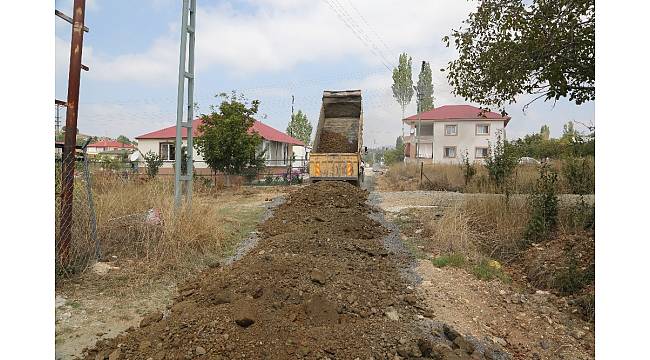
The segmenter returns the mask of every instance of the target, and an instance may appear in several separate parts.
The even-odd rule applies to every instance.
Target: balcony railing
[[[417,139],[417,136],[415,135],[406,135],[408,136],[404,136],[404,142],[407,143],[416,143]],[[432,142],[430,141],[433,140],[433,135],[420,135],[420,139],[422,143],[424,139],[425,140],[428,142]]]

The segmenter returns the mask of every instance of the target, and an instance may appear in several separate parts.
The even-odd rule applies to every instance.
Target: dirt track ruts
[[[232,359],[236,358],[259,359],[387,359],[420,358],[457,359],[484,358],[495,359],[508,358],[498,350],[471,343],[448,326],[425,320],[432,312],[422,307],[413,289],[400,274],[405,266],[404,256],[386,248],[383,240],[389,231],[369,216],[371,209],[366,203],[368,192],[344,183],[321,182],[295,191],[275,210],[274,215],[260,226],[261,238],[253,250],[232,265],[208,270],[179,287],[179,294],[169,312],[152,314],[144,319],[140,328],[130,330],[114,339],[99,341],[94,349],[87,351],[85,359]]]

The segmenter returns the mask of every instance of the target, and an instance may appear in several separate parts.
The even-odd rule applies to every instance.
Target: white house
[[[294,146],[305,146],[302,142],[259,121],[255,120],[254,124],[249,130],[249,132],[256,132],[262,137],[263,141],[260,150],[266,149],[266,166],[268,171],[279,174],[284,172],[291,161]],[[138,141],[138,150],[143,155],[151,151],[159,155],[163,161],[163,165],[159,172],[162,174],[169,174],[173,173],[173,167],[175,156],[175,146],[176,126],[172,126],[135,137]],[[209,174],[210,170],[207,164],[194,148],[193,150],[194,168],[197,174]],[[199,118],[193,121],[193,136],[200,135],[198,129],[202,122]],[[183,129],[182,137],[183,139],[183,145],[187,145],[187,130]]]
[[[132,152],[136,148],[131,144],[126,144],[119,142],[115,140],[102,140],[90,144],[86,147],[88,155],[94,155],[106,152],[112,152],[123,151]]]
[[[505,140],[505,129],[511,117],[488,111],[469,105],[446,105],[408,117],[402,120],[408,126],[409,134],[404,136],[405,150],[405,162],[441,163],[456,164],[462,161],[462,156],[466,151],[470,161],[482,162],[488,156],[488,148],[496,143],[498,133]]]

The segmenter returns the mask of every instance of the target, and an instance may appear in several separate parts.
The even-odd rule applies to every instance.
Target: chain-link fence
[[[264,166],[246,171],[239,175],[244,179],[244,183],[248,185],[274,185],[284,183],[297,183],[308,177],[308,160],[302,158],[292,159],[294,160],[266,160]],[[146,175],[146,163],[139,161],[130,161],[127,159],[103,157],[104,158],[95,158],[89,157],[86,159],[90,174],[100,172],[104,174],[111,173],[126,180],[134,177]],[[204,178],[204,181],[209,181],[215,176],[205,161],[198,161],[194,160],[194,176],[197,178]],[[174,161],[164,161],[162,166],[157,176],[166,177],[174,177]]]
[[[71,275],[82,271],[95,259],[100,258],[100,245],[97,239],[96,217],[92,194],[91,181],[91,174],[87,157],[84,151],[78,149],[68,157],[63,157],[58,148],[55,157],[56,168],[55,175],[55,236],[56,274],[57,278]]]

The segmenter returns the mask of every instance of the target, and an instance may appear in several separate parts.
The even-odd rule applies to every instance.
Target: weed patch
[[[525,239],[530,243],[543,240],[549,238],[552,231],[555,230],[557,224],[558,204],[558,198],[556,192],[557,174],[549,168],[547,164],[543,164],[540,168],[540,177],[537,182],[534,192],[530,197],[530,206],[531,216],[525,234]]]
[[[553,281],[553,286],[561,295],[571,295],[576,293],[583,289],[588,284],[592,283],[594,280],[594,268],[593,264],[583,269],[579,267],[576,255],[573,250],[569,248],[566,250],[565,259],[565,267],[557,273]]]
[[[504,282],[510,282],[511,280],[509,276],[505,273],[499,263],[492,260],[483,259],[477,264],[472,268],[472,272],[478,279],[488,281],[495,279],[498,279]]]
[[[462,267],[466,264],[466,259],[464,255],[460,253],[452,253],[454,254],[438,256],[432,260],[433,265],[440,268],[447,266],[458,267]]]

